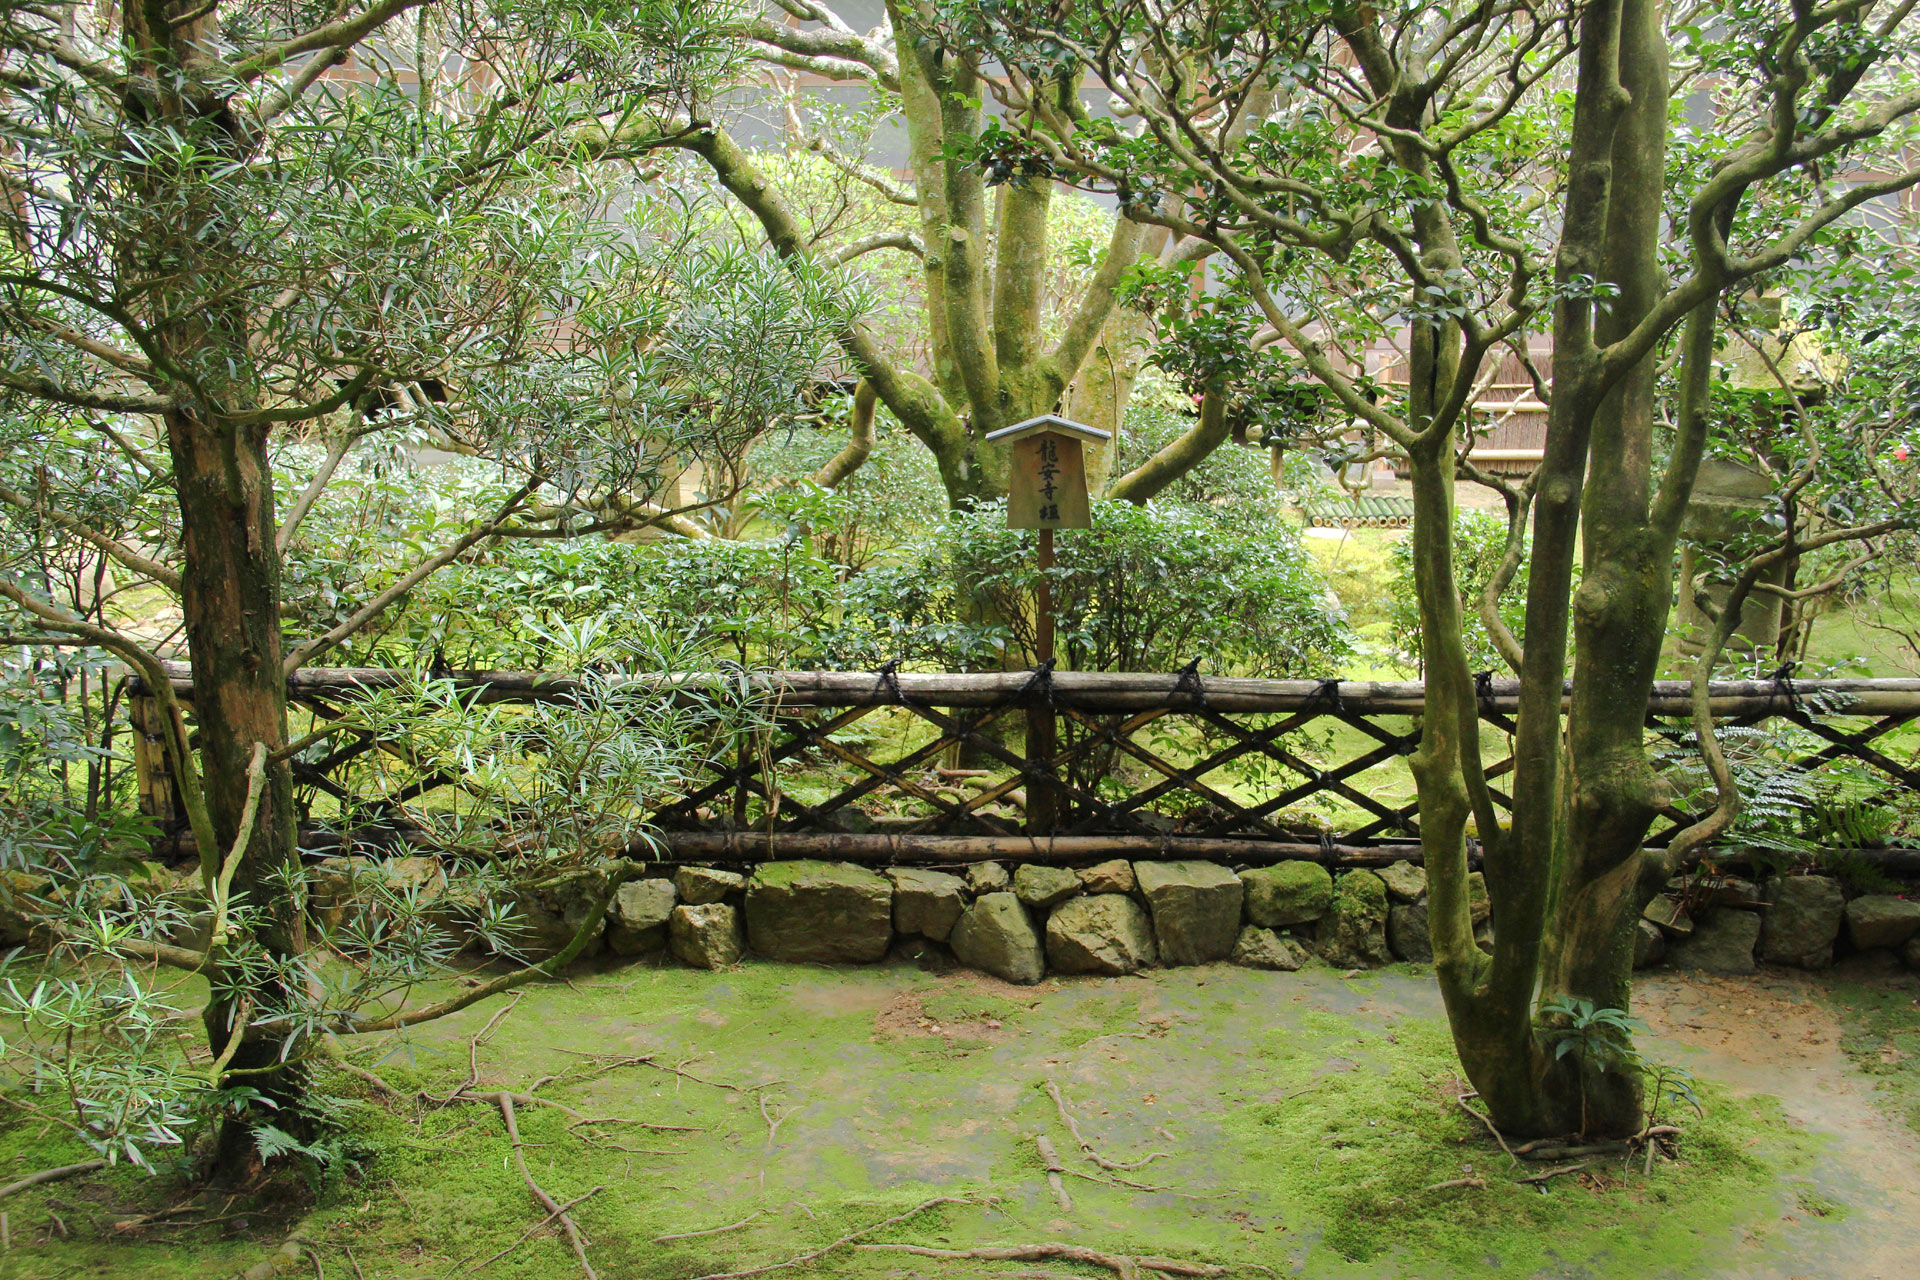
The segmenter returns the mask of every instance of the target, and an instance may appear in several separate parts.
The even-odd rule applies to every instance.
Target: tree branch
[[[283,662],[283,673],[289,676],[362,629],[429,576],[457,559],[473,546],[496,533],[524,499],[543,482],[537,477],[528,481],[505,502],[492,518],[435,555],[422,562],[342,622],[321,635],[303,642],[287,654]]]
[[[178,572],[133,550],[117,540],[56,508],[37,503],[7,486],[0,484],[0,501],[41,518],[94,546],[122,565],[170,590],[177,592],[181,587],[181,577]]]

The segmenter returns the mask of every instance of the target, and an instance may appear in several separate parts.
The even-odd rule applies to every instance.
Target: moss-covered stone
[[[1044,977],[1044,955],[1040,936],[1029,913],[1012,892],[998,892],[983,895],[965,909],[950,938],[955,956],[965,965],[1015,983],[1031,985]]]
[[[1776,877],[1767,882],[1762,894],[1770,907],[1763,918],[1760,942],[1760,958],[1768,962],[1808,969],[1826,968],[1832,962],[1834,946],[1841,928],[1846,897],[1838,880],[1822,876]]]
[[[1083,887],[1077,874],[1068,868],[1034,864],[1019,866],[1014,875],[1014,892],[1023,904],[1034,910],[1043,910],[1081,893]]]
[[[1051,969],[1065,973],[1129,974],[1157,962],[1158,954],[1151,922],[1145,911],[1129,897],[1115,893],[1074,897],[1053,909],[1046,926],[1046,962]]]
[[[1427,893],[1427,876],[1424,868],[1406,860],[1400,860],[1380,869],[1376,872],[1384,882],[1392,899],[1399,902],[1412,903],[1421,899]]]
[[[1762,928],[1759,916],[1749,911],[1721,907],[1710,909],[1699,922],[1691,935],[1674,943],[1669,952],[1670,965],[1677,969],[1698,969],[1721,974],[1750,974],[1756,972],[1755,949]]]
[[[716,969],[738,963],[744,954],[745,940],[738,909],[726,902],[675,906],[668,921],[672,953],[685,963],[704,969]]]
[[[761,864],[747,883],[745,902],[748,939],[753,951],[772,959],[826,963],[870,963],[884,957],[892,937],[892,886],[886,878],[854,864],[802,860]]]
[[[1849,937],[1855,947],[1862,950],[1878,948],[1900,948],[1911,938],[1920,933],[1920,901],[1910,901],[1890,895],[1868,895],[1851,900],[1844,910]]]
[[[48,893],[52,887],[52,881],[46,877],[19,870],[0,871],[0,946],[17,946],[26,944],[30,939],[39,910],[32,901]]]
[[[1643,918],[1635,922],[1634,958],[1633,963],[1635,969],[1649,968],[1660,963],[1664,957],[1666,949],[1666,936],[1661,929],[1650,921]]]
[[[661,949],[666,945],[668,921],[676,905],[677,897],[674,882],[663,878],[628,881],[621,886],[611,907],[607,933],[608,946],[617,954],[627,956]]]
[[[946,941],[965,906],[964,882],[958,876],[919,868],[890,868],[885,872],[893,887],[893,929],[901,935],[917,935],[938,941]]]
[[[745,884],[745,878],[739,873],[716,868],[692,866],[679,868],[675,873],[673,883],[680,900],[690,905],[701,905],[723,901],[731,894],[740,890]]]
[[[985,862],[971,865],[966,869],[965,878],[968,888],[977,895],[1010,890],[1013,878],[1003,865],[997,862]]]
[[[1077,874],[1087,894],[1132,894],[1137,886],[1131,864],[1125,860],[1115,859],[1082,869]]]
[[[1379,876],[1368,870],[1354,870],[1344,874],[1335,882],[1331,905],[1319,922],[1316,943],[1322,957],[1339,968],[1360,968],[1388,963],[1392,958],[1386,935],[1388,896],[1386,886]]]
[[[1414,963],[1431,963],[1433,958],[1428,905],[1423,903],[1394,903],[1389,908],[1387,923],[1387,939],[1390,953],[1399,960]]]
[[[1308,959],[1307,953],[1293,940],[1282,936],[1270,929],[1250,925],[1242,928],[1231,956],[1232,962],[1243,967],[1274,971],[1294,972],[1301,968]]]
[[[1150,910],[1161,961],[1167,964],[1201,964],[1228,958],[1238,938],[1245,889],[1241,881],[1225,867],[1205,862],[1136,862],[1135,877]]]
[[[1315,862],[1296,860],[1241,872],[1239,878],[1245,887],[1246,918],[1258,927],[1281,928],[1315,921],[1325,914],[1333,895],[1333,878],[1325,867]]]
[[[541,959],[563,950],[584,925],[604,884],[598,875],[583,870],[536,886],[524,886],[515,893],[514,904],[520,927],[519,947],[532,958]],[[603,916],[592,928],[588,941],[579,955],[583,959],[596,957],[604,951],[608,920]]]

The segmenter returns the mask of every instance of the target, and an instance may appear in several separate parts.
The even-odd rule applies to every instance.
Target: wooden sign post
[[[1009,443],[1012,453],[1008,484],[1008,527],[1038,530],[1035,659],[1043,665],[1054,660],[1054,621],[1049,574],[1054,564],[1054,530],[1091,528],[1091,515],[1083,449],[1085,443],[1110,441],[1111,433],[1048,414],[987,434],[987,441]],[[1027,758],[1049,767],[1057,751],[1057,728],[1050,704],[1028,707]],[[1051,833],[1058,813],[1057,796],[1049,783],[1036,779],[1029,788],[1027,813],[1030,832]]]

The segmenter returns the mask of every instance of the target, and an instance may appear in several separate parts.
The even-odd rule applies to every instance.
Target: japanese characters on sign
[[[1008,525],[1013,529],[1075,529],[1092,527],[1083,449],[1086,440],[1106,440],[1106,433],[1050,416],[991,434],[988,440],[1003,440],[1012,447],[1008,483]]]

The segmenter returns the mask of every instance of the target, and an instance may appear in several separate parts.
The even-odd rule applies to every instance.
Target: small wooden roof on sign
[[[1100,442],[1112,439],[1111,432],[1072,421],[1054,414],[1046,414],[988,433],[985,438],[989,442],[1011,442],[1045,432],[1053,432],[1092,442]]]

